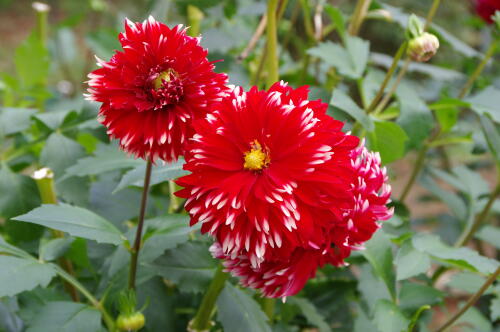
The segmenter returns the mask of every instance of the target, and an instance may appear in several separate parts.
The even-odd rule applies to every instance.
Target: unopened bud
[[[119,316],[116,322],[117,326],[120,331],[137,331],[144,327],[145,323],[145,318],[143,314],[139,312],[137,312],[130,315],[119,315]]]
[[[439,40],[435,35],[425,32],[419,36],[411,39],[408,44],[407,54],[411,57],[412,60],[419,62],[425,62],[432,58],[436,53],[439,47]]]

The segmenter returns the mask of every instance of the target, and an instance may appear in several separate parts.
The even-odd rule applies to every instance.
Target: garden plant
[[[22,1],[0,0],[1,36],[0,65],[0,332],[224,331],[228,332],[433,331],[500,331],[500,200],[500,0],[143,0]]]

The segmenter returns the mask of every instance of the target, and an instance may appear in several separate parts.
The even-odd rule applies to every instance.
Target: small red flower
[[[200,46],[199,39],[188,36],[181,25],[171,28],[150,18],[142,23],[133,23],[127,20],[125,24],[125,31],[118,36],[124,51],[117,51],[108,62],[98,59],[100,68],[89,74],[89,99],[102,103],[99,114],[100,120],[108,129],[109,135],[120,140],[120,144],[123,149],[137,157],[172,161],[183,155],[185,142],[194,133],[191,124],[194,119],[203,118],[211,109],[214,103],[218,102],[226,89],[227,75],[215,73],[213,63],[207,60],[207,51]]]
[[[342,211],[342,221],[337,221],[333,215],[328,219],[330,223],[328,227],[318,226],[315,232],[321,232],[326,234],[323,242],[297,248],[287,257],[272,257],[263,261],[259,266],[254,266],[247,254],[241,254],[235,257],[225,253],[220,244],[216,242],[211,248],[213,256],[223,260],[226,271],[240,278],[240,282],[243,286],[260,289],[263,295],[269,297],[285,297],[293,295],[300,291],[309,279],[315,276],[316,270],[328,263],[338,266],[345,265],[344,259],[348,257],[353,249],[361,249],[364,242],[370,239],[373,234],[379,227],[378,221],[390,219],[393,212],[392,208],[388,209],[386,205],[390,200],[391,189],[387,182],[386,170],[380,166],[380,158],[377,153],[369,152],[365,147],[361,146],[351,152],[352,160],[352,165],[357,175],[351,185],[351,191],[352,195],[349,206]],[[328,218],[327,214],[321,217]]]
[[[176,182],[186,188],[178,192],[179,197],[187,198],[185,207],[191,216],[191,224],[202,223],[202,232],[212,234],[221,245],[224,253],[232,257],[247,254],[252,266],[256,267],[265,259],[289,257],[296,247],[318,246],[325,242],[325,232],[316,231],[321,226],[328,230],[331,223],[328,219],[342,220],[344,210],[352,199],[351,184],[355,174],[351,162],[351,153],[359,144],[359,139],[341,132],[343,124],[325,114],[327,105],[319,101],[309,101],[307,87],[293,89],[281,82],[274,85],[267,91],[260,91],[254,87],[248,93],[236,87],[206,120],[195,123],[196,133],[187,148],[185,169],[192,172]]]
[[[496,11],[500,11],[500,0],[475,0],[477,14],[482,17],[486,22],[490,24],[494,22],[493,21],[492,17],[495,13]]]

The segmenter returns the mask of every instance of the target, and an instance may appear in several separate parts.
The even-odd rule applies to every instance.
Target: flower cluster
[[[192,173],[176,181],[185,188],[177,194],[187,199],[185,207],[191,216],[191,224],[202,223],[202,233],[210,233],[216,240],[211,250],[215,257],[223,259],[226,270],[239,277],[244,286],[260,289],[267,297],[284,297],[296,294],[315,273],[317,268],[329,263],[338,266],[343,265],[351,250],[360,248],[379,227],[377,221],[389,219],[393,211],[387,208],[391,191],[385,169],[381,167],[379,154],[368,152],[358,138],[341,132],[343,124],[326,114],[327,105],[319,101],[309,101],[306,87],[293,89],[280,81],[264,92],[253,87],[248,93],[237,87],[232,90],[205,120],[194,123],[196,134],[188,145],[185,169]]]
[[[343,123],[326,114],[327,105],[319,100],[309,100],[307,86],[294,89],[283,82],[276,82],[267,92],[254,87],[247,92],[239,87],[226,87],[227,75],[213,72],[214,65],[207,60],[207,51],[200,46],[198,38],[189,37],[180,25],[171,29],[151,18],[143,23],[126,23],[125,32],[119,35],[124,51],[118,52],[107,62],[98,59],[100,67],[89,75],[89,99],[101,102],[100,117],[110,136],[119,139],[122,148],[137,157],[172,161],[183,155],[186,160],[184,168],[191,173],[177,180],[177,184],[184,188],[175,194],[186,199],[185,206],[191,217],[191,225],[201,223],[201,232],[210,234],[216,240],[211,249],[213,256],[222,259],[226,270],[238,277],[243,285],[261,290],[268,297],[284,297],[296,294],[315,273],[318,268],[328,263],[340,267],[353,250],[360,249],[379,227],[378,222],[392,217],[392,210],[387,207],[392,192],[378,153],[369,152],[357,137],[342,132]]]

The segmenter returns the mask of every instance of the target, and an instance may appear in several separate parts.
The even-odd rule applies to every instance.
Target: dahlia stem
[[[409,179],[405,186],[401,195],[400,200],[403,204],[406,199],[411,189],[421,170],[424,164],[426,154],[430,146],[426,143],[424,143],[424,145],[420,150],[417,157],[415,164]]]
[[[375,114],[377,114],[383,111],[397,89],[402,79],[406,73],[410,64],[411,61],[409,57],[407,57],[404,62],[403,66],[399,72],[394,83],[393,84],[390,90],[384,97],[378,105],[375,110]]]
[[[175,195],[176,189],[176,185],[174,181],[170,180],[168,181],[169,191],[170,202],[169,204],[168,213],[175,213],[180,208],[181,204],[180,199],[176,196]]]
[[[461,90],[458,96],[459,100],[465,97],[473,84],[480,75],[484,69],[484,68],[488,62],[495,53],[497,46],[498,41],[494,40],[490,45],[483,59],[473,73],[469,78],[466,83]]]
[[[357,35],[364,19],[365,18],[372,0],[358,0],[352,17],[348,28],[348,33],[353,36]]]
[[[267,13],[267,54],[266,58],[267,68],[267,78],[266,82],[267,88],[271,87],[273,84],[279,80],[278,62],[277,51],[277,21],[276,16],[278,4],[278,0],[268,0]]]
[[[52,171],[48,168],[44,168],[34,172],[32,177],[35,181],[37,185],[41,200],[43,204],[58,204],[55,188],[54,181],[54,175]],[[68,273],[73,276],[75,275],[74,269],[71,261],[64,257],[59,258],[59,265]],[[78,293],[75,287],[71,284],[67,282],[64,282],[64,287],[71,297],[74,302],[79,302],[80,300]],[[52,233],[55,238],[64,238],[64,233],[60,231],[56,230],[52,230]]]
[[[429,27],[432,22],[435,15],[440,4],[440,0],[434,0],[428,12],[424,26],[423,30],[425,31]]]
[[[394,57],[391,65],[376,95],[369,105],[367,109],[367,113],[371,113],[375,108],[378,103],[382,97],[387,86],[395,71],[398,66],[398,64],[405,51],[407,46],[407,42],[404,42],[399,48]]]
[[[299,0],[301,6],[303,11],[304,29],[305,27],[306,34],[311,41],[315,41],[315,35],[313,27],[313,25],[311,17],[311,10],[309,6],[309,1],[307,0]]]
[[[131,249],[131,261],[129,273],[129,289],[135,289],[136,276],[137,272],[137,267],[140,248],[141,247],[142,233],[148,196],[152,169],[152,163],[151,159],[148,159],[147,162],[144,181],[142,197],[141,202],[140,212],[134,245]]]
[[[212,327],[211,317],[214,311],[216,301],[219,295],[223,289],[226,281],[228,277],[228,274],[224,272],[222,264],[219,264],[212,280],[199,308],[197,313],[191,322],[188,328],[189,331],[205,332],[210,330],[211,325]]]
[[[50,10],[50,6],[44,3],[38,2],[33,2],[32,7],[36,12],[37,21],[36,28],[36,33],[43,46],[46,48],[47,47],[48,31],[48,13]]]
[[[496,279],[500,274],[500,266],[485,282],[479,290],[472,296],[469,299],[463,307],[453,316],[439,328],[436,332],[443,332],[449,327],[460,317],[471,307],[472,307],[483,294]]]

